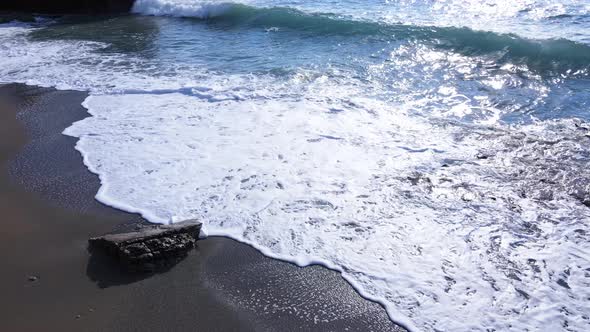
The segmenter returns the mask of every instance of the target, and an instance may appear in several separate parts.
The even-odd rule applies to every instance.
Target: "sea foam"
[[[303,265],[321,264],[338,271],[365,297],[383,303],[392,319],[414,330],[482,331],[487,330],[585,330],[590,326],[586,308],[590,290],[587,272],[590,267],[589,210],[582,199],[590,190],[588,163],[589,124],[576,119],[533,121],[523,124],[506,124],[498,119],[511,110],[500,97],[511,92],[503,87],[515,86],[540,100],[552,91],[545,82],[524,69],[500,68],[480,59],[412,43],[395,47],[383,62],[367,68],[372,77],[392,76],[398,79],[390,85],[362,81],[350,75],[298,71],[293,76],[213,74],[197,66],[159,63],[151,58],[103,51],[107,43],[72,40],[33,41],[27,37],[34,27],[15,25],[0,29],[0,80],[91,91],[84,105],[92,116],[67,128],[65,134],[79,138],[77,147],[89,169],[99,175],[102,184],[96,198],[106,204],[143,215],[152,222],[166,223],[187,218],[201,218],[209,235],[227,236],[252,245],[266,255]],[[476,99],[465,96],[473,86],[462,85],[474,76],[478,81]],[[423,86],[424,79],[444,78],[435,90]],[[397,98],[385,99],[383,90],[393,91]]]
[[[227,236],[252,245],[271,257],[288,260],[300,265],[321,264],[339,271],[366,297],[383,303],[393,319],[414,330],[484,330],[491,327],[498,330],[559,329],[566,316],[570,325],[581,329],[589,323],[583,318],[588,290],[585,274],[590,253],[585,231],[590,212],[566,192],[565,184],[545,186],[530,182],[531,178],[559,166],[560,177],[573,179],[580,166],[570,155],[583,148],[575,140],[582,131],[557,146],[543,143],[548,139],[537,125],[506,131],[483,127],[450,127],[406,115],[402,106],[391,106],[368,99],[351,99],[348,108],[334,112],[334,105],[310,100],[251,100],[214,102],[184,93],[89,96],[85,104],[93,116],[68,127],[65,133],[80,138],[77,146],[90,170],[100,175],[103,184],[96,198],[107,204],[140,214],[152,221],[166,223],[172,219],[199,218],[210,236]],[[531,154],[544,154],[548,148],[562,159],[560,166],[547,159],[538,165],[526,160]],[[561,128],[575,127],[573,123],[554,123]],[[545,189],[552,191],[552,198],[543,197]],[[509,179],[518,170],[524,171],[520,177]],[[476,156],[486,150],[485,160]]]
[[[146,15],[151,15],[185,17],[192,17],[204,19],[220,16],[235,7],[237,3],[218,1],[170,0],[136,0],[132,9],[132,12]]]

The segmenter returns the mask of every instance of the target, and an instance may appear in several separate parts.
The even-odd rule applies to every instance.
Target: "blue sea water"
[[[590,329],[590,167],[590,2],[579,0],[544,0],[282,1],[260,0],[233,2],[189,0],[136,0],[132,15],[108,17],[37,17],[32,23],[6,18],[0,26],[0,80],[90,91],[84,105],[93,116],[70,126],[64,133],[79,138],[78,147],[88,168],[99,175],[103,184],[96,198],[107,204],[141,214],[152,222],[165,223],[191,218],[201,218],[209,235],[229,236],[254,246],[267,255],[305,265],[319,263],[339,271],[365,297],[383,303],[392,319],[415,331],[584,331]]]

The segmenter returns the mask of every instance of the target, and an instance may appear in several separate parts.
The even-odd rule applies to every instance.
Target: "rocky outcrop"
[[[133,5],[135,0],[2,0],[0,3],[0,11],[15,11],[31,13],[52,14],[87,14],[110,13],[124,13],[129,12]]]
[[[90,250],[104,250],[108,255],[117,259],[126,267],[131,270],[153,270],[162,265],[166,265],[171,262],[175,262],[184,257],[188,251],[194,248],[199,235],[202,224],[194,219],[169,225],[160,225],[146,226],[136,231],[127,233],[111,234],[89,239]]]

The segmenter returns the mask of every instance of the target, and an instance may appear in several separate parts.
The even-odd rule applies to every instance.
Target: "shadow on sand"
[[[113,286],[124,285],[129,284],[146,279],[158,274],[165,273],[169,271],[180,262],[188,256],[188,252],[173,258],[163,259],[145,264],[139,265],[125,265],[117,259],[109,255],[103,250],[89,246],[88,251],[90,255],[87,266],[86,271],[87,276],[101,288],[107,288]]]

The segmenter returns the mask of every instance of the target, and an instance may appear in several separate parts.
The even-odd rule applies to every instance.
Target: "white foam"
[[[555,201],[548,206],[518,195],[517,183],[507,181],[499,165],[516,160],[511,154],[491,162],[477,162],[474,156],[483,148],[500,148],[512,135],[477,129],[465,137],[465,128],[440,126],[405,114],[403,109],[368,99],[352,98],[344,111],[332,112],[334,106],[310,99],[288,100],[261,99],[216,102],[178,93],[157,95],[109,95],[88,97],[85,105],[94,116],[76,123],[64,133],[80,138],[77,146],[90,169],[100,175],[103,184],[97,198],[106,204],[140,213],[153,222],[167,222],[172,218],[197,218],[204,221],[207,234],[230,237],[251,245],[270,256],[303,265],[322,264],[338,271],[366,297],[383,303],[393,319],[415,330],[477,331],[492,328],[499,330],[557,330],[566,319],[572,328],[583,329],[586,298],[590,295],[584,275],[590,253],[587,242],[562,237],[572,231],[572,223],[586,230],[589,213],[566,194],[556,194]],[[554,221],[574,212],[578,215],[567,224]],[[571,290],[556,284],[559,278],[566,278]],[[458,159],[459,165],[440,166]],[[521,225],[534,224],[533,230]]]
[[[136,0],[132,9],[133,13],[148,15],[160,16],[193,17],[204,19],[219,16],[224,14],[235,6],[235,2],[233,3],[225,1],[210,1],[188,0]]]

